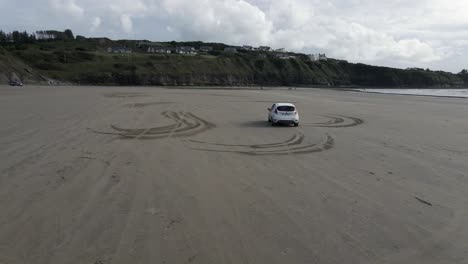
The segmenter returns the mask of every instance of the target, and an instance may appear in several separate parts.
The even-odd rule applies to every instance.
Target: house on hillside
[[[296,58],[296,56],[288,54],[289,53],[282,52],[280,53],[275,53],[275,57],[279,58],[280,59],[292,59]]]
[[[176,52],[177,54],[190,55],[196,55],[197,53],[197,52],[194,47],[188,46],[178,46],[180,47],[176,47]]]
[[[226,52],[236,53],[237,52],[237,48],[233,47],[227,47],[223,50]]]
[[[143,41],[141,41],[136,44],[138,48],[156,47],[162,46],[165,46],[160,42]]]
[[[326,61],[327,59],[327,58],[325,54],[320,54],[321,53],[317,54],[312,54],[308,55],[309,59],[312,61]]]
[[[255,49],[251,46],[245,45],[244,45],[242,46],[242,50],[244,50],[251,51]]]
[[[171,54],[173,50],[173,49],[166,47],[148,47],[147,52],[149,53],[166,54]]]
[[[275,52],[280,53],[284,53],[285,51],[285,49],[283,48],[278,48],[280,49],[276,49]]]
[[[132,50],[128,48],[124,47],[108,47],[107,50],[108,53],[118,53],[122,54],[127,53],[132,53]]]
[[[271,51],[271,48],[267,46],[261,46],[257,49],[260,51]]]
[[[209,46],[201,46],[199,50],[201,52],[209,52],[213,51],[213,47]]]
[[[145,41],[140,41],[135,45],[139,48],[141,48],[154,47],[163,46],[161,42],[155,42],[149,41],[143,40]]]

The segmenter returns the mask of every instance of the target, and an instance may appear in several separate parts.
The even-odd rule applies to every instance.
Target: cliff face
[[[460,75],[444,72],[437,72],[418,69],[406,70],[350,63],[331,59],[324,61],[312,62],[299,53],[293,59],[279,59],[271,53],[251,52],[228,53],[220,51],[216,51],[209,54],[190,56],[172,54],[162,55],[148,54],[141,52],[134,52],[130,54],[115,54],[106,52],[106,46],[113,44],[109,40],[105,43],[90,39],[78,41],[61,41],[30,44],[18,46],[10,45],[0,49],[0,81],[5,82],[14,73],[25,82],[42,82],[51,79],[79,84],[102,85],[128,85],[215,86],[247,86],[251,85],[266,86],[363,86],[374,87],[452,87],[465,85],[467,80]],[[126,46],[133,45],[128,40]]]
[[[189,58],[175,55],[160,57],[148,67],[149,63],[132,62],[107,67],[103,65],[95,71],[83,71],[68,73],[67,77],[53,76],[53,77],[81,84],[130,85],[196,86],[201,85],[212,86],[216,85],[227,86],[247,86],[251,85],[266,86],[356,86],[381,87],[456,87],[465,85],[463,80],[459,75],[443,72],[436,72],[420,70],[404,70],[358,64],[354,64],[332,60],[319,62],[309,62],[298,59],[281,60],[274,58],[251,58],[241,55],[237,58],[223,57],[212,58],[194,57]]]
[[[11,81],[25,81],[31,83],[37,83],[41,82],[42,78],[29,66],[25,63],[14,56],[13,56],[8,52],[0,46],[0,84],[5,84]]]

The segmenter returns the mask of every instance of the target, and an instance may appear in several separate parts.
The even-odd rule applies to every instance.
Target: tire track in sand
[[[113,131],[99,131],[88,128],[91,131],[98,134],[111,135],[118,136],[123,139],[139,139],[146,140],[163,138],[168,137],[178,137],[195,135],[203,132],[215,127],[215,124],[209,122],[189,112],[180,112],[166,111],[161,114],[165,117],[174,121],[174,124],[159,127],[141,128],[124,128],[114,125],[110,125]]]
[[[274,143],[260,144],[225,144],[190,140],[188,141],[196,146],[189,146],[191,149],[210,152],[233,153],[255,156],[270,155],[279,155],[302,154],[316,153],[328,150],[334,147],[334,138],[327,133],[326,136],[322,141],[315,143],[304,143],[304,134],[301,132],[297,132],[290,138],[284,141]]]
[[[124,105],[125,107],[132,108],[143,108],[149,106],[160,105],[164,105],[173,104],[176,102],[164,102],[160,101],[162,102],[153,102],[137,103],[133,103]]]
[[[323,117],[325,117],[329,119],[329,120],[325,122],[311,123],[307,123],[302,122],[301,125],[305,126],[322,127],[335,128],[339,128],[352,127],[360,125],[364,123],[364,120],[356,117],[347,116],[339,115],[323,115]]]

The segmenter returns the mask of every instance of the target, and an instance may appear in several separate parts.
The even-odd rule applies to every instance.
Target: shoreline
[[[434,88],[430,89],[386,89],[374,88],[376,89],[351,89],[350,91],[365,93],[381,94],[388,95],[412,96],[435,97],[453,98],[468,99],[468,89],[438,89]],[[436,91],[447,92],[466,92],[462,94],[455,94],[451,95],[447,94],[437,94]],[[419,91],[424,92],[422,93],[414,93],[415,91]],[[424,93],[428,91],[432,91],[435,93]]]

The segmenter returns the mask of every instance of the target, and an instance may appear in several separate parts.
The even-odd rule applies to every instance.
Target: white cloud
[[[95,32],[100,26],[102,22],[100,17],[95,17],[92,22],[90,30],[91,32]]]
[[[330,50],[330,54],[338,57],[345,58],[355,61],[373,62],[372,61],[389,59],[402,62],[414,61],[423,62],[428,62],[440,60],[442,55],[429,44],[414,38],[410,39],[402,39],[398,40],[389,34],[378,31],[372,29],[357,23],[348,23],[344,21],[336,21],[336,25],[327,30],[335,37],[319,48]]]
[[[59,12],[59,14],[64,15],[76,17],[82,17],[84,13],[84,9],[78,5],[76,4],[74,0],[49,0],[50,6]]]
[[[122,14],[121,16],[120,14],[120,21],[122,29],[125,33],[131,33],[133,28],[133,24],[132,20],[130,16],[126,14]]]
[[[271,21],[268,21],[264,12],[254,5],[244,1],[233,0],[213,1],[206,0],[198,2],[196,5],[187,4],[187,1],[177,0],[162,0],[156,13],[150,15],[160,15],[166,18],[164,21],[172,29],[175,34],[179,34],[180,38],[187,39],[199,39],[213,41],[226,41],[234,44],[249,43],[267,43],[272,25]]]
[[[310,2],[303,2],[296,0],[290,1],[276,1],[271,3],[267,11],[269,18],[273,23],[276,30],[289,29],[294,29],[306,26],[311,20],[311,19],[315,14],[315,10],[313,6]]]

